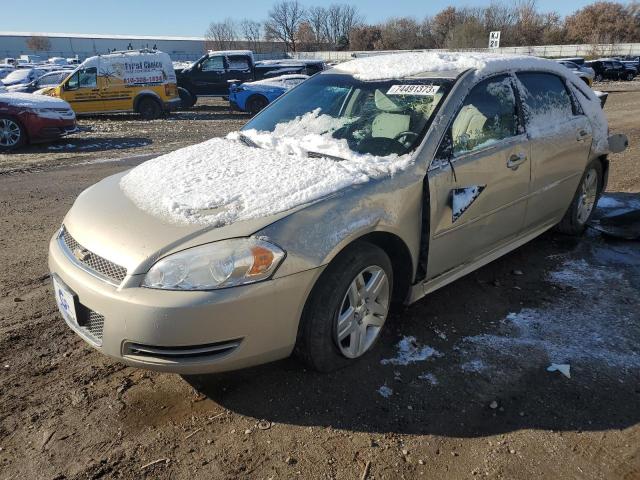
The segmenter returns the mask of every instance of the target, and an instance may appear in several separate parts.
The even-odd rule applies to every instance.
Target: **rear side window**
[[[249,59],[244,56],[228,56],[228,60],[229,70],[244,71],[250,70],[250,66]]]
[[[510,78],[506,74],[482,81],[472,89],[452,124],[451,129],[451,136],[454,156],[459,156],[489,146],[506,138],[518,135],[518,120],[516,102]]]
[[[574,114],[574,107],[569,93],[563,80],[556,75],[544,73],[518,73],[517,77],[523,86],[522,97],[525,118],[530,126],[549,126],[556,122],[570,119]]]

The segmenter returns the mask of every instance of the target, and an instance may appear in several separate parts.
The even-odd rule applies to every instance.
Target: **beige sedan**
[[[267,107],[239,132],[154,159],[126,172],[104,179],[80,195],[51,241],[49,260],[58,306],[67,325],[100,352],[135,366],[180,373],[220,372],[285,358],[294,352],[312,367],[325,372],[350,364],[371,351],[379,338],[392,302],[410,303],[522,245],[554,226],[566,234],[581,235],[607,182],[608,154],[625,148],[623,137],[611,137],[596,95],[570,71],[549,60],[474,55],[421,53],[359,59],[312,77]]]

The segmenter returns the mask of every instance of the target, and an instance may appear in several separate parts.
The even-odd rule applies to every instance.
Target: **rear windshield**
[[[310,135],[318,135],[317,147],[320,151],[324,140],[346,142],[351,152],[381,156],[396,154],[401,155],[409,152],[418,146],[432,119],[451,87],[451,81],[440,79],[419,79],[364,82],[347,75],[333,74],[321,74],[313,77],[293,89],[255,117],[243,128],[243,132],[270,132],[276,135],[286,135],[292,139]]]

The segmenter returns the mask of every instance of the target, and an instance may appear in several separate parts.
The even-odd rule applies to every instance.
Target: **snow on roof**
[[[273,215],[316,200],[349,186],[392,175],[414,163],[410,155],[380,157],[352,152],[344,140],[338,140],[318,132],[338,128],[337,119],[320,114],[318,110],[278,125],[273,133],[250,131],[241,132],[263,148],[250,147],[238,140],[238,133],[181,149],[148,161],[134,168],[121,179],[120,184],[122,190],[141,210],[169,222],[181,224],[202,224],[221,226],[239,221]],[[320,151],[343,157],[342,162],[326,158],[309,158],[307,151]]]
[[[395,79],[409,77],[419,74],[429,72],[476,70],[480,73],[487,73],[512,68],[544,68],[548,70],[558,69],[557,63],[552,61],[530,56],[485,53],[455,52],[437,52],[423,51],[373,56],[360,58],[339,64],[334,69],[343,72],[348,73],[360,80],[376,80]]]
[[[66,108],[71,109],[70,105],[64,100],[54,97],[41,95],[36,96],[32,94],[10,92],[12,93],[0,93],[0,103],[6,103],[12,106],[30,108]]]
[[[256,86],[274,87],[291,89],[294,85],[290,82],[286,82],[286,80],[298,80],[303,81],[309,78],[309,76],[301,74],[289,74],[271,78],[269,78],[257,81],[249,82],[245,82],[245,85]]]
[[[245,55],[253,57],[253,52],[250,50],[223,50],[219,51],[209,50],[208,53],[210,55]]]

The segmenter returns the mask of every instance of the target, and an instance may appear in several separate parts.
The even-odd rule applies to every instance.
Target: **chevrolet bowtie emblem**
[[[88,250],[81,247],[77,247],[73,250],[73,254],[76,259],[82,262],[88,260],[90,256],[90,252]]]

